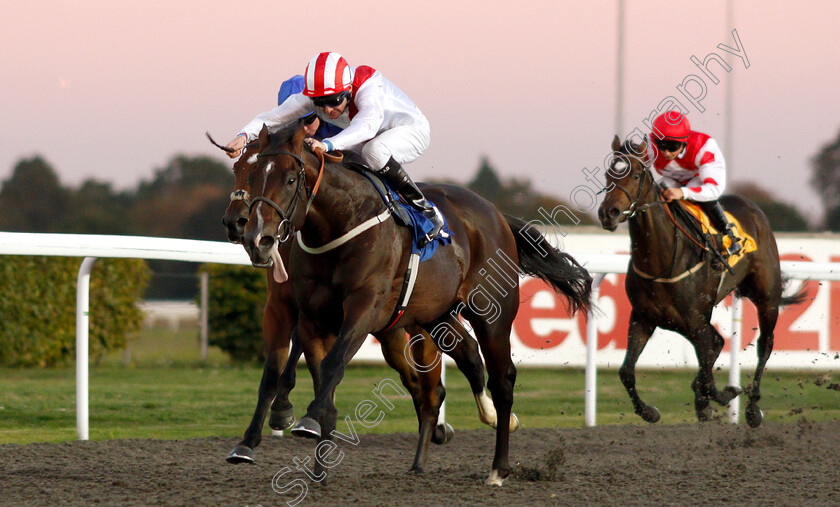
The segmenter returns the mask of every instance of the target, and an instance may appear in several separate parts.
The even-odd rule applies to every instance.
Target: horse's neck
[[[301,231],[306,244],[315,246],[327,243],[341,236],[368,219],[374,217],[380,210],[381,204],[373,188],[362,175],[343,168],[338,164],[327,163],[323,177]]]
[[[667,216],[664,209],[664,205],[656,205],[648,208],[629,221],[629,228],[631,243],[631,251],[634,264],[643,271],[652,275],[659,275],[671,266],[675,260],[675,250],[678,246],[676,235],[676,229]],[[678,264],[680,259],[676,259]]]

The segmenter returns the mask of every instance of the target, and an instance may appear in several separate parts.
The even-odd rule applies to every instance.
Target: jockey
[[[729,236],[731,244],[727,252],[730,255],[736,254],[742,249],[733,232],[734,224],[729,223],[718,199],[725,190],[726,180],[726,165],[721,151],[715,140],[706,134],[691,130],[688,119],[680,111],[669,111],[660,115],[654,120],[647,147],[647,159],[652,160],[654,179],[667,188],[662,193],[665,201],[684,199],[696,202],[712,221],[715,228]]]
[[[332,137],[343,130],[336,126],[321,121],[315,113],[311,112],[304,116],[304,129],[308,137],[313,137],[318,140],[322,140],[328,137]],[[283,82],[278,92],[277,104],[280,105],[288,99],[291,95],[299,93],[303,91],[305,86],[305,81],[303,76],[298,74]]]
[[[341,132],[320,140],[310,138],[305,140],[312,149],[319,148],[325,151],[349,150],[360,154],[364,163],[383,178],[414,207],[435,225],[425,241],[432,241],[441,233],[444,223],[441,213],[427,201],[420,190],[403,169],[402,164],[414,161],[424,153],[430,142],[430,124],[416,105],[398,88],[378,71],[368,66],[362,66],[352,69],[339,53],[323,52],[312,58],[306,68],[304,90],[300,93],[292,94],[287,100],[273,110],[260,114],[247,124],[227,146],[233,150],[228,156],[235,159],[248,141],[257,138],[264,123],[269,128],[289,122],[313,112],[324,122],[343,128]]]

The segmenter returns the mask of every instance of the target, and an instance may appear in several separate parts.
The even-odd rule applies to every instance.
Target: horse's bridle
[[[298,176],[298,183],[293,197],[285,211],[278,205],[270,199],[263,196],[254,197],[249,203],[247,200],[247,193],[243,190],[234,192],[231,197],[232,200],[235,194],[242,192],[241,198],[248,206],[250,214],[255,204],[262,202],[266,203],[277,212],[281,220],[277,227],[277,231],[276,238],[279,243],[283,243],[289,239],[294,231],[291,223],[290,218],[295,212],[304,192],[309,196],[311,193],[305,184],[305,166],[304,162],[300,156],[291,152],[283,150],[276,150],[272,151],[259,153],[257,157],[261,158],[270,156],[285,155],[291,156],[297,163],[299,167]]]
[[[623,192],[631,202],[627,210],[622,212],[629,219],[633,219],[639,212],[644,212],[649,208],[656,205],[663,205],[667,216],[677,229],[681,231],[690,241],[705,251],[710,251],[706,245],[702,244],[679,224],[661,198],[654,202],[646,204],[642,206],[638,206],[639,201],[649,193],[652,189],[657,188],[661,189],[657,183],[653,180],[653,176],[650,171],[650,165],[643,165],[643,169],[641,175],[641,181],[639,182],[638,191],[635,199],[631,196],[629,191],[613,181],[613,185]],[[642,189],[647,177],[651,178],[651,183],[646,192],[642,193]]]
[[[650,172],[648,165],[644,165],[641,175],[641,181],[639,182],[637,194],[634,200],[629,191],[617,183],[613,182],[613,185],[624,193],[630,201],[630,204],[627,210],[622,211],[622,214],[627,215],[628,219],[634,218],[639,212],[643,212],[653,205],[662,204],[661,200],[653,203],[649,203],[639,207],[638,204],[642,198],[646,196],[656,185]],[[651,180],[651,184],[646,192],[642,193],[643,187],[648,176]]]

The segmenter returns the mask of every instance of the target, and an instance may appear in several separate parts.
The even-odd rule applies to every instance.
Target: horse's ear
[[[292,139],[292,143],[295,149],[299,151],[302,148],[303,142],[306,136],[306,132],[304,128],[300,128],[295,134]]]
[[[269,135],[267,126],[264,123],[259,135],[260,151],[262,152],[269,144]]]
[[[639,147],[638,151],[640,156],[645,156],[643,155],[647,153],[647,139],[645,138],[639,146]]]
[[[613,139],[611,147],[614,152],[619,152],[621,147],[620,139],[616,134]]]

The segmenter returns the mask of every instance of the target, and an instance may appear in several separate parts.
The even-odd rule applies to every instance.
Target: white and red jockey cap
[[[688,119],[682,112],[671,110],[661,114],[654,121],[652,125],[653,131],[653,135],[659,137],[663,140],[670,140],[686,142],[690,134],[691,130],[690,124]]]
[[[305,87],[303,91],[303,95],[311,98],[332,95],[348,91],[352,84],[352,72],[347,62],[340,53],[332,52],[322,52],[311,59],[305,70]]]

